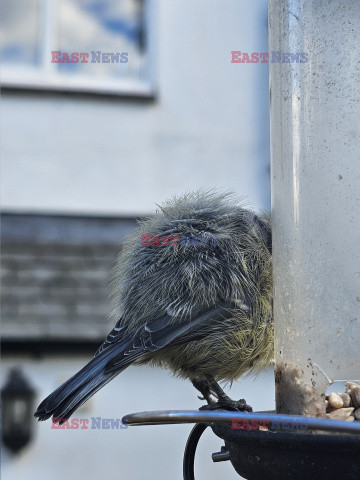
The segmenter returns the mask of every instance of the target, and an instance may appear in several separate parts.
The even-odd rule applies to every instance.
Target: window
[[[1,47],[2,73],[2,87],[73,91],[148,96],[152,95],[152,64],[150,56],[151,46],[149,0],[1,0],[1,15],[2,43]]]

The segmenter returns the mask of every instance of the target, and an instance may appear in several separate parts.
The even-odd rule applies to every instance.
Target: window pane
[[[143,26],[143,0],[59,0],[57,16],[59,20],[57,36],[56,51],[67,52],[70,56],[72,52],[88,53],[87,62],[66,63],[58,63],[57,67],[63,73],[77,74],[95,77],[141,78],[142,63],[145,59],[143,54],[144,48],[143,41],[144,37]],[[102,56],[108,53],[114,56]],[[102,52],[95,55],[91,52]],[[122,52],[128,54],[121,57]]]
[[[1,35],[2,39],[1,44],[1,60],[3,64],[22,65],[36,66],[40,64],[41,58],[41,48],[40,44],[41,32],[41,20],[40,0],[1,0],[0,3],[1,8],[0,17]]]

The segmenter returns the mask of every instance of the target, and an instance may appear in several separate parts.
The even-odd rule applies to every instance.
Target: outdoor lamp
[[[2,438],[4,445],[13,452],[16,453],[28,444],[32,437],[33,431],[33,413],[35,392],[19,368],[14,368],[10,370],[7,382],[1,391],[2,413],[1,412],[2,422]]]

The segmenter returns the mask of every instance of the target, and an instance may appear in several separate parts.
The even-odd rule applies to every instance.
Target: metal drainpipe
[[[269,0],[269,32],[271,115],[272,209],[273,236],[276,391],[277,412],[304,415],[321,416],[325,414],[324,394],[328,385],[335,380],[354,380],[360,378],[360,2],[356,0],[339,1],[331,0]],[[283,52],[282,61],[292,60],[292,63],[272,63],[272,51]],[[305,53],[298,59],[309,60],[298,64],[290,54]]]

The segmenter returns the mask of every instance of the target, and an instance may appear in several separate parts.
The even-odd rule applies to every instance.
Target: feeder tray
[[[325,419],[260,412],[256,413],[220,411],[158,411],[129,414],[123,418],[123,422],[129,425],[151,425],[189,423],[196,423],[189,437],[184,453],[184,480],[194,480],[194,461],[197,444],[206,426],[211,426],[213,432],[225,442],[220,452],[214,453],[212,457],[214,462],[230,460],[237,473],[247,480],[305,480],[318,480],[320,475],[326,476],[327,480],[342,478],[353,480],[360,478],[360,434],[360,423],[329,420]],[[242,420],[266,420],[269,424],[270,431],[247,430],[230,428],[233,422]],[[298,429],[301,425],[301,431],[287,432],[270,430],[272,425],[287,425],[287,428]],[[307,431],[318,430],[322,433],[304,433],[304,427]]]
[[[242,430],[234,430],[226,425],[213,425],[212,429],[216,435],[224,440],[226,449],[229,453],[231,462],[237,473],[248,480],[290,480],[319,480],[322,476],[328,480],[343,478],[350,480],[360,480],[360,436],[356,435],[296,433],[284,432],[269,432]]]

